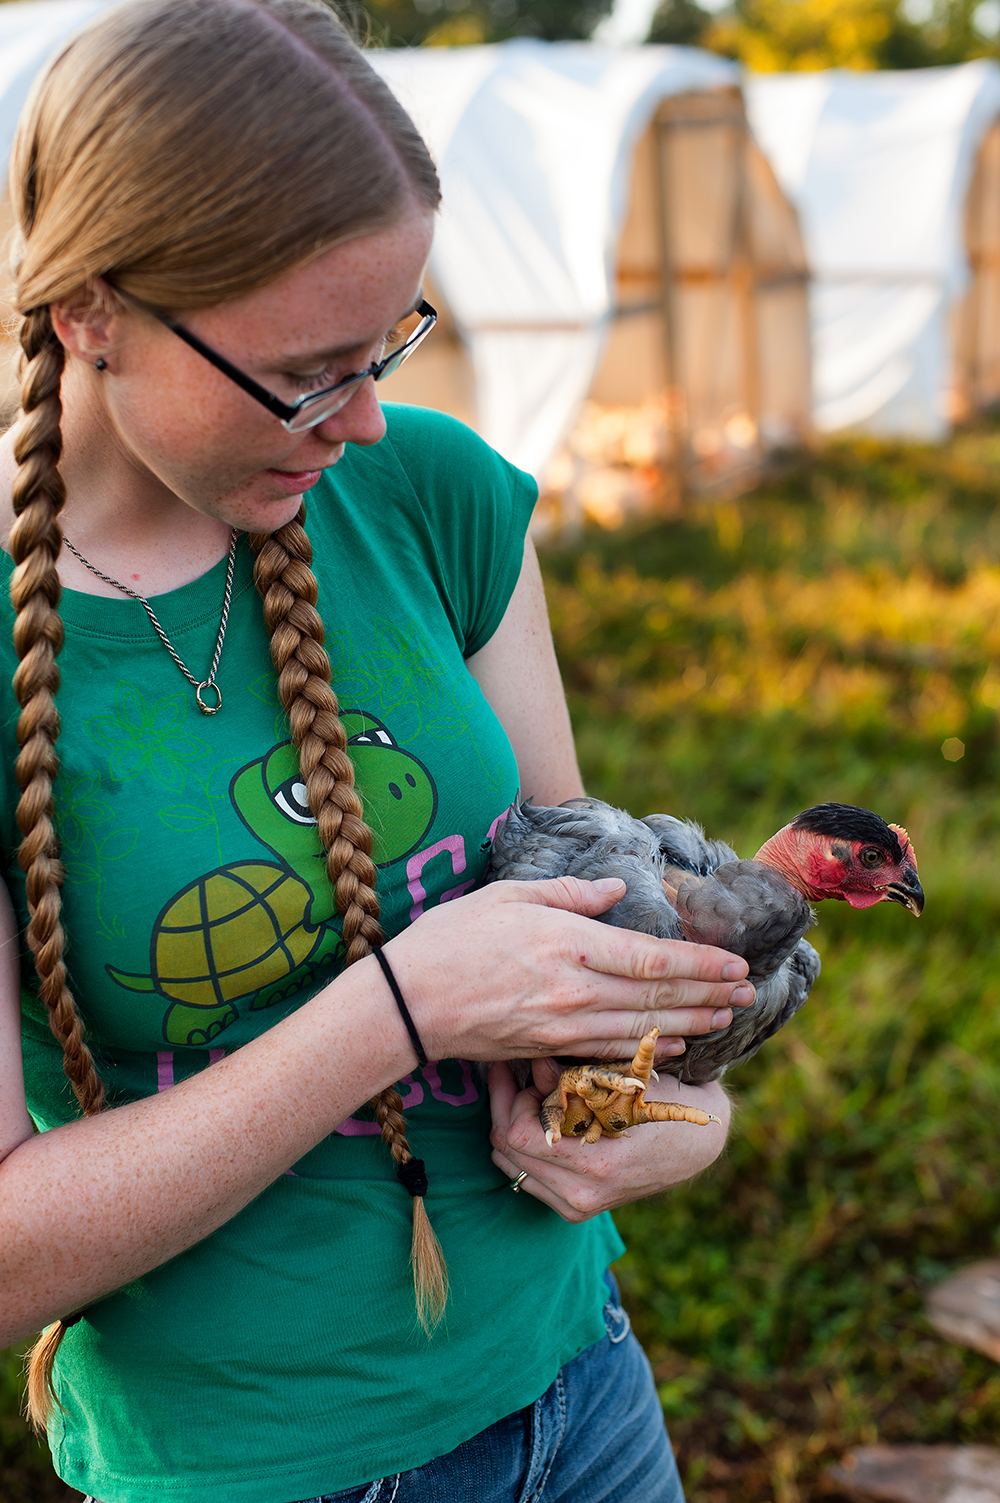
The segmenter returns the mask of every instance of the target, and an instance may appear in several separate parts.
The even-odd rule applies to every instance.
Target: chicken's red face
[[[808,900],[841,899],[857,909],[867,908],[884,901],[897,901],[918,917],[925,904],[914,851],[905,828],[887,824],[873,812],[839,804],[823,804],[803,812],[763,846],[756,859],[779,870]]]

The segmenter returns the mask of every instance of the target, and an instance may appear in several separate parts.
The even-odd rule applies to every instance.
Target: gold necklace
[[[195,689],[198,706],[205,715],[214,715],[221,709],[223,701],[221,691],[215,680],[227,628],[231,599],[236,548],[239,535],[238,529],[233,528],[228,557],[227,577],[219,631],[213,659],[208,676],[201,682],[191,673],[174,648],[146,597],[98,569],[83,556],[67,537],[63,536],[63,542],[76,559],[95,576],[142,604],[159,638],[177,666]],[[206,703],[202,696],[204,690],[213,690],[217,698],[214,704]]]

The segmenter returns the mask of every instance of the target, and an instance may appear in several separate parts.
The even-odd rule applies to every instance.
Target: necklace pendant
[[[67,537],[62,540],[71,553],[94,575],[141,604],[162,644],[186,679],[195,689],[198,706],[205,715],[215,715],[222,708],[223,698],[215,679],[225,638],[232,595],[236,548],[239,536],[238,530],[233,528],[228,557],[227,574],[220,624],[215,650],[208,677],[199,683],[177,653],[148,600],[138,592],[100,571],[81,554]],[[214,691],[216,703],[205,702],[202,691]]]
[[[213,680],[205,680],[196,686],[196,697],[200,710],[207,715],[215,715],[222,708],[223,698],[219,686]],[[201,695],[203,690],[213,691],[217,697],[217,701],[214,705],[206,702]]]

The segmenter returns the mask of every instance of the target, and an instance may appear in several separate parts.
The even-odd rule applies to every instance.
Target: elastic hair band
[[[404,1000],[396,979],[384,954],[380,948],[376,948],[373,953],[381,969],[392,994],[400,1014],[405,1024],[418,1059],[418,1064],[422,1067],[427,1065],[428,1059],[417,1030]]]
[[[411,1158],[406,1163],[399,1165],[396,1172],[397,1176],[412,1196],[422,1198],[426,1196],[428,1189],[428,1180],[425,1170],[424,1160],[416,1158]]]

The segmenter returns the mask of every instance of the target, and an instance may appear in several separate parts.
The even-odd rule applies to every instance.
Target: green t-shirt
[[[566,1361],[602,1336],[603,1270],[623,1249],[608,1216],[573,1227],[529,1195],[514,1196],[490,1159],[488,1098],[466,1061],[433,1061],[401,1082],[411,1144],[430,1174],[428,1209],[448,1261],[452,1292],[444,1324],[429,1341],[415,1321],[409,1250],[412,1205],[364,1108],[215,1234],[90,1310],[64,1337],[55,1372],[61,1402],[50,1435],[58,1475],[106,1503],[289,1503],[423,1464],[538,1397]],[[314,993],[342,964],[342,940],[274,681],[248,546],[240,540],[228,630],[218,675],[224,710],[204,718],[139,603],[65,592],[57,812],[67,876],[63,899],[70,974],[113,1105],[162,1091],[263,1032]],[[535,487],[460,424],[435,413],[387,406],[389,434],[376,448],[351,448],[308,497],[308,523],[333,674],[375,848],[383,925],[391,937],[428,907],[458,897],[483,877],[492,831],[517,794],[516,762],[502,728],[463,664],[497,629],[516,581]],[[25,1070],[30,1112],[43,1130],[77,1115],[27,961],[22,963]],[[201,579],[156,599],[157,616],[193,671],[212,660],[227,565],[222,562]],[[15,706],[3,725],[3,826],[9,883],[22,926],[26,922],[23,876],[16,861]],[[2,647],[13,672],[9,603]]]

